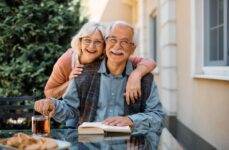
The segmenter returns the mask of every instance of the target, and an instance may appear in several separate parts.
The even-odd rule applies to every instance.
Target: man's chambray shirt
[[[128,60],[124,73],[120,75],[114,76],[108,73],[106,66],[106,60],[104,59],[101,64],[100,68],[97,72],[101,73],[100,86],[100,90],[97,110],[96,114],[95,121],[102,121],[107,118],[117,116],[124,116],[124,104],[125,98],[124,96],[127,78],[133,70],[132,64]],[[158,91],[154,81],[153,81],[150,94],[146,102],[146,107],[144,112],[139,113],[127,116],[133,121],[134,127],[141,128],[155,128],[156,130],[160,128],[161,124],[164,114],[159,98]],[[77,90],[74,80],[71,80],[68,88],[66,92],[63,97],[63,101],[52,99],[56,107],[54,115],[54,119],[59,122],[64,121],[69,118],[79,118],[79,109],[80,101]]]

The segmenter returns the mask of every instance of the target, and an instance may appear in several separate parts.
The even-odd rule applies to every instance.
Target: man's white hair
[[[112,29],[114,28],[112,27],[119,26],[126,26],[130,28],[132,30],[133,34],[132,41],[135,46],[137,46],[137,35],[135,30],[133,26],[128,23],[124,21],[116,21],[112,23],[107,27],[105,37],[105,39],[109,37]]]
[[[79,34],[75,34],[77,35],[73,36],[71,43],[71,47],[75,50],[73,51],[76,51],[78,55],[81,55],[81,50],[79,49],[80,43],[81,38],[87,36],[92,33],[96,31],[100,31],[100,32],[102,35],[104,42],[105,40],[105,26],[104,26],[101,24],[97,22],[89,22],[83,25],[83,26],[78,33]]]

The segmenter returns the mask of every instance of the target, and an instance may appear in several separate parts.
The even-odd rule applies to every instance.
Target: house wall
[[[229,110],[229,82],[221,80],[214,80],[197,78],[193,78],[191,70],[193,66],[191,59],[191,55],[192,51],[191,46],[191,13],[190,6],[191,0],[176,0],[176,15],[177,21],[176,19],[177,38],[176,36],[177,44],[177,59],[176,57],[177,65],[177,115],[178,119],[193,131],[208,142],[218,149],[228,149],[229,147],[228,139],[229,135],[229,116],[228,118]]]
[[[86,16],[88,16],[90,21],[101,21],[101,17],[106,7],[108,2],[110,1],[108,0],[84,0],[83,3],[84,6],[85,4],[86,12],[85,10]]]
[[[87,0],[86,4],[88,8],[88,12],[89,20],[92,21],[99,21],[105,24],[108,24],[113,21],[119,20],[123,20],[129,22],[127,23],[132,23],[132,7],[126,3],[123,2],[123,0]]]
[[[167,115],[171,116],[176,115],[177,109],[176,110],[177,102],[176,104],[177,98],[177,78],[176,57],[177,50],[176,45],[177,44],[176,37],[176,4],[176,0],[162,0],[158,1],[158,9],[159,15],[158,13],[159,21],[159,29],[158,29],[160,33],[159,40],[159,55],[160,61],[159,59],[160,67],[159,65],[160,87],[160,91],[161,101],[164,107],[167,114]]]
[[[95,15],[89,19],[95,21],[100,21],[104,23],[108,23],[115,20],[124,20],[134,25],[141,35],[139,37],[139,47],[135,54],[147,57],[149,49],[146,45],[150,42],[147,38],[148,30],[148,17],[157,5],[158,6],[159,28],[159,53],[158,72],[154,74],[162,102],[166,108],[168,114],[176,114],[178,119],[190,129],[212,145],[218,149],[229,149],[228,137],[229,133],[229,81],[197,78],[193,78],[192,73],[193,66],[192,57],[191,32],[194,32],[191,29],[191,0],[101,0],[102,4],[99,3],[95,4],[100,11],[91,11]]]

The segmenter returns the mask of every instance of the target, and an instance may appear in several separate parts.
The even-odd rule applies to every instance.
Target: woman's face
[[[105,45],[105,41],[103,39],[102,35],[100,31],[96,31],[86,36],[81,38],[80,43],[80,47],[82,54],[81,52],[80,59],[80,63],[84,64],[91,63],[94,61],[103,54],[104,49]]]

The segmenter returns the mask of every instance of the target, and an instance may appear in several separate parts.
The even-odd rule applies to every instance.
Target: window
[[[195,78],[200,78],[221,80],[225,80],[229,81],[229,22],[228,24],[229,18],[229,7],[228,0],[192,0],[190,5],[191,9],[191,32],[190,30],[191,35],[191,39],[192,71],[192,76]]]
[[[204,3],[204,66],[229,66],[229,44],[228,39],[229,41],[228,34],[228,16],[229,18],[228,11],[228,4],[227,0],[205,0]]]
[[[152,15],[150,16],[149,25],[149,33],[150,31],[149,38],[149,45],[150,57],[154,59],[156,63],[158,61],[157,56],[158,58],[157,45],[157,17],[156,15]]]

